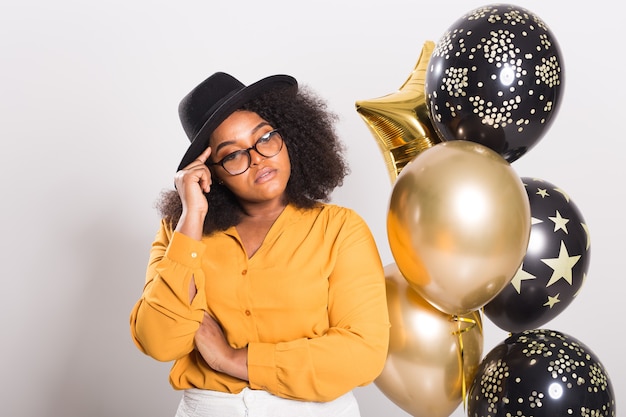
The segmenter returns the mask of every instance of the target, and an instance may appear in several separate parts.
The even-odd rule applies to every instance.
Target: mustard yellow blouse
[[[387,354],[389,327],[383,267],[373,238],[365,222],[352,209],[326,204],[314,209],[302,210],[288,205],[271,228],[259,250],[249,259],[234,227],[197,241],[172,230],[163,221],[152,246],[143,294],[132,310],[130,324],[133,340],[141,351],[160,361],[174,361],[170,374],[170,382],[175,389],[196,388],[236,393],[246,387],[265,390],[280,397],[312,401],[327,401],[374,380],[382,370]],[[230,344],[236,348],[248,346],[248,382],[213,371],[194,348],[194,335],[206,310],[219,321]],[[189,304],[188,287],[193,275],[198,289],[196,297]]]

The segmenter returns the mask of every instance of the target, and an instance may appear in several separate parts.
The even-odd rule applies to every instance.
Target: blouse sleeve
[[[194,347],[194,336],[203,318],[203,313],[206,302],[203,290],[199,291],[190,304],[189,299],[189,285],[193,276],[197,288],[204,288],[204,278],[201,268],[201,259],[205,244],[174,231],[163,221],[152,245],[146,275],[146,280],[142,295],[131,311],[130,320],[131,335],[138,348],[146,354],[160,361],[169,361],[177,359],[191,352]]]
[[[338,397],[358,386],[363,386],[373,381],[382,371],[386,359],[389,337],[389,322],[386,297],[384,271],[375,242],[367,225],[356,213],[348,210],[348,215],[338,235],[335,266],[329,278],[329,330],[321,337],[310,339],[301,339],[276,344],[260,343],[249,343],[248,364],[250,386],[254,389],[263,389],[282,397],[316,401],[327,401]]]

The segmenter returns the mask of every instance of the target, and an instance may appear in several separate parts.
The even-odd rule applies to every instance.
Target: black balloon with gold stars
[[[512,333],[541,327],[565,310],[579,293],[587,276],[590,264],[591,247],[589,231],[581,212],[569,195],[562,189],[547,181],[537,178],[521,177],[529,199],[531,219],[531,228],[528,246],[521,265],[511,282],[483,307],[485,314],[495,325]]]
[[[561,416],[584,417],[616,417],[616,405],[612,385],[606,369],[591,350],[577,339],[561,332],[545,329],[534,329],[513,334],[491,350],[485,357],[479,366],[468,392],[468,417],[552,417]]]
[[[425,83],[426,101],[433,126],[442,140],[468,140],[480,143],[499,153],[510,163],[518,159],[532,148],[544,135],[554,119],[560,106],[564,81],[564,68],[559,46],[553,34],[544,21],[535,14],[523,8],[508,4],[494,4],[481,7],[468,12],[451,25],[439,40],[430,58]]]

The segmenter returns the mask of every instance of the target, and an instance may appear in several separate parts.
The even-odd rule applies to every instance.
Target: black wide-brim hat
[[[191,143],[179,165],[178,170],[182,169],[193,161],[208,147],[211,134],[227,117],[246,103],[268,91],[276,89],[284,89],[286,94],[295,95],[298,88],[296,79],[287,75],[275,75],[267,77],[247,86],[230,75],[223,72],[217,72],[202,82],[183,98],[179,105],[179,115],[183,128]]]

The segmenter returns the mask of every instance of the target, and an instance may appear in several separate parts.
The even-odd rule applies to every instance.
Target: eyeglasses
[[[282,150],[283,144],[283,140],[277,129],[275,129],[266,133],[258,139],[252,147],[245,149],[238,150],[227,155],[218,162],[207,162],[208,166],[219,165],[232,176],[239,175],[247,171],[251,163],[251,156],[250,151],[254,149],[258,154],[266,158],[270,158],[275,156]]]

